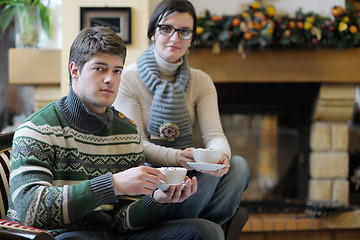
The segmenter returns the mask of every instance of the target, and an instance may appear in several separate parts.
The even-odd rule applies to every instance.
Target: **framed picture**
[[[131,42],[131,7],[80,7],[80,30],[86,27],[90,27],[98,25],[101,26],[106,26],[108,27],[121,36],[125,43],[130,44]]]

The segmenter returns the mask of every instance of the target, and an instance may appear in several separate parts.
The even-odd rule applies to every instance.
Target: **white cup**
[[[195,161],[198,163],[206,163],[217,164],[220,160],[223,154],[223,151],[219,150],[209,149],[198,148],[196,149],[192,149],[193,156]]]
[[[162,167],[157,169],[162,172],[165,176],[167,180],[166,181],[164,184],[174,184],[183,183],[185,179],[187,173],[187,169],[186,168],[178,167]]]

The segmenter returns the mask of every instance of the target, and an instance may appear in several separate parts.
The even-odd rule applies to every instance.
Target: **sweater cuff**
[[[90,184],[93,194],[94,199],[96,206],[100,206],[106,204],[112,204],[117,203],[117,201],[114,189],[112,175],[113,174],[109,173],[104,175],[94,178],[90,180]]]
[[[176,149],[169,149],[169,151],[167,153],[167,166],[177,166],[176,159],[176,154],[178,150]]]
[[[166,206],[167,205],[160,204],[155,201],[150,195],[147,195],[143,197],[138,201],[134,203],[130,206],[130,223],[132,228],[136,228],[142,226],[149,225],[147,224],[152,224],[158,221],[162,215],[163,210]]]

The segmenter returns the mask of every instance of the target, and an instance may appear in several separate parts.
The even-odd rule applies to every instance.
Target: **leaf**
[[[0,17],[0,26],[3,33],[5,33],[6,30],[13,19],[16,11],[15,7],[7,7],[9,8],[4,8],[3,12]]]
[[[41,23],[44,30],[49,38],[50,38],[52,34],[51,35],[50,28],[50,21],[49,12],[48,8],[41,4],[39,5],[40,13]]]

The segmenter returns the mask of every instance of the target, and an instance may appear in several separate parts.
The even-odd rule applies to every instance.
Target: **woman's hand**
[[[168,190],[169,191],[165,192],[159,189],[154,192],[153,197],[156,202],[165,204],[166,203],[178,203],[182,202],[188,198],[192,195],[197,192],[197,180],[195,176],[191,179],[188,177],[186,177],[185,185],[183,189],[182,187],[182,183],[180,183],[175,186],[171,186]]]
[[[144,166],[136,167],[114,174],[113,175],[113,182],[116,195],[151,195],[153,190],[156,189],[157,185],[161,184],[161,182],[166,180],[165,176],[157,169],[155,168]]]
[[[217,177],[221,177],[225,175],[229,170],[229,168],[230,166],[228,157],[224,154],[218,163],[219,164],[226,165],[225,167],[216,171],[206,171],[202,170],[198,171],[200,172],[211,175]]]
[[[185,168],[189,170],[193,170],[193,168],[190,168],[187,163],[190,162],[194,162],[193,154],[192,153],[192,149],[195,149],[193,148],[188,148],[184,150],[178,150],[176,153],[175,159],[178,166],[184,167]]]
[[[195,162],[192,151],[193,148],[188,148],[184,150],[178,150],[176,154],[176,162],[178,165],[183,167],[189,170],[194,170],[188,166],[187,162]],[[217,164],[227,165],[225,167],[216,171],[211,171],[199,170],[199,172],[206,174],[213,175],[211,176],[221,177],[226,174],[229,170],[230,165],[228,157],[224,154],[220,160]]]

